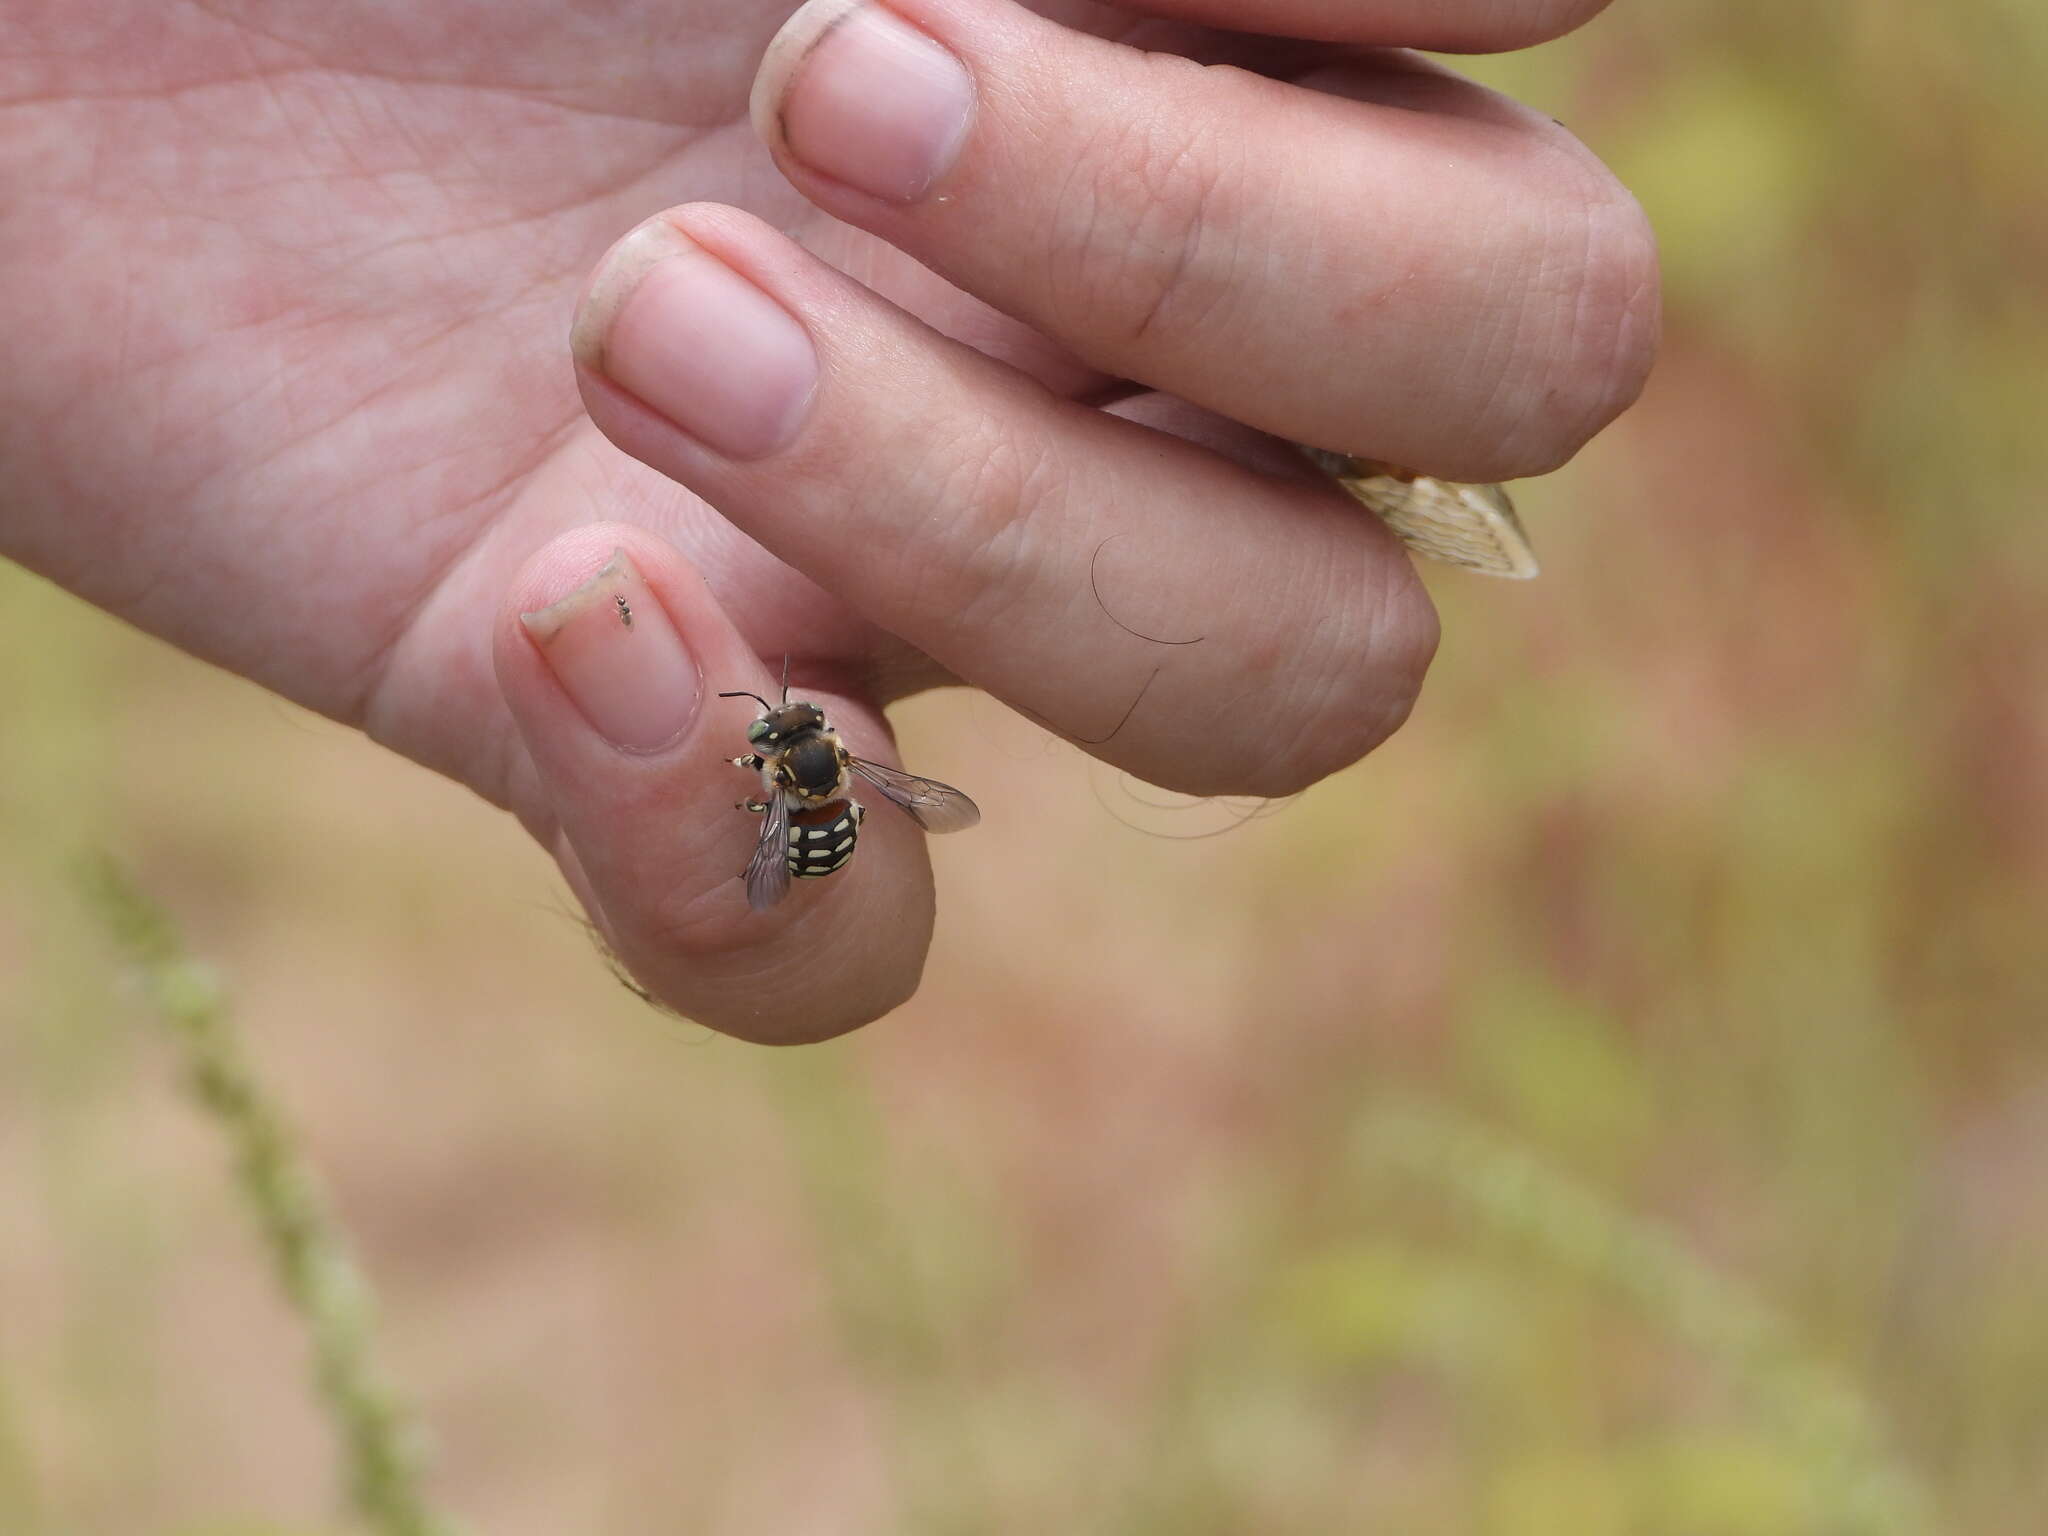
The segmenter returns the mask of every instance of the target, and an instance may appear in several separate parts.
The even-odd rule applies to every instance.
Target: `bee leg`
[[[759,814],[765,814],[769,808],[768,803],[760,802],[749,799],[736,803],[736,808]]]
[[[755,755],[744,755],[729,760],[735,765],[750,770],[759,771],[763,765],[761,758]]]

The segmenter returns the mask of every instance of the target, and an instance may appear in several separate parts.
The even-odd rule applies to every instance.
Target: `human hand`
[[[717,691],[771,692],[783,656],[860,754],[887,757],[882,704],[952,676],[985,688],[1145,779],[1196,792],[1290,793],[1365,753],[1405,716],[1435,640],[1435,619],[1399,545],[1266,432],[1484,481],[1557,465],[1634,396],[1654,342],[1654,257],[1636,206],[1561,128],[1413,57],[1350,45],[1511,48],[1569,28],[1598,6],[1582,0],[1153,0],[1161,20],[1060,3],[1057,24],[1000,0],[896,0],[890,11],[808,12],[762,70],[762,110],[779,178],[745,118],[752,71],[779,17],[687,1],[616,0],[604,15],[539,3],[160,6],[33,0],[0,30],[0,97],[9,103],[0,307],[15,364],[0,384],[7,552],[136,623],[350,724],[510,808],[555,855],[612,947],[661,999],[707,1024],[755,1039],[817,1038],[877,1017],[915,987],[933,903],[921,834],[882,808],[848,869],[756,914],[735,879],[754,837],[733,755],[755,708]],[[687,200],[613,249],[578,315],[575,379],[559,357],[561,322],[597,251],[650,209]],[[1224,26],[1334,40],[1299,44],[1205,30]]]

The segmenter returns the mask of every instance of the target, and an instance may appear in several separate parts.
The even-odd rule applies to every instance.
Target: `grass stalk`
[[[349,1501],[364,1524],[379,1536],[452,1536],[455,1527],[431,1509],[424,1490],[422,1444],[411,1415],[380,1374],[373,1360],[374,1307],[371,1293],[286,1118],[266,1093],[232,1022],[223,989],[212,970],[189,955],[165,914],[112,860],[100,858],[83,871],[84,898],[136,973],[152,1009],[165,1024],[181,1052],[189,1087],[229,1144],[237,1188],[268,1248],[285,1295],[307,1328],[314,1354],[316,1392],[337,1439]]]

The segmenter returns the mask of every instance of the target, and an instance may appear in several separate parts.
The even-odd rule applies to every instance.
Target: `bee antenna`
[[[789,653],[785,653],[781,683],[781,696],[783,704],[788,704],[789,680],[789,674],[791,657]]]
[[[722,692],[717,695],[722,698],[735,697],[745,697],[753,699],[762,705],[764,711],[771,711],[775,708],[757,694],[742,690],[733,692]]]

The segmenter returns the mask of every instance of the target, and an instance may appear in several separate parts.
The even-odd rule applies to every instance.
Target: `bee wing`
[[[848,765],[929,833],[943,833],[974,827],[980,820],[980,810],[966,793],[939,782],[853,756]]]
[[[763,813],[759,839],[744,875],[750,907],[758,912],[778,904],[788,893],[791,878],[788,866],[789,802],[785,792],[776,789],[769,798],[767,810]]]
[[[1509,497],[1500,486],[1446,481],[1407,473],[1370,460],[1303,447],[1303,452],[1350,494],[1380,517],[1411,549],[1431,558],[1508,579],[1529,579],[1538,574],[1538,562]]]

